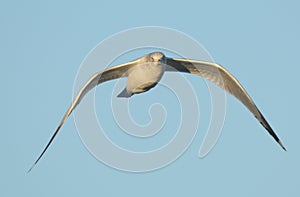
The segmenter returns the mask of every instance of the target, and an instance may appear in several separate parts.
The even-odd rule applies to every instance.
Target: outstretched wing
[[[211,81],[234,96],[244,104],[269,133],[284,150],[286,150],[282,143],[264,117],[248,94],[235,77],[228,72],[225,68],[215,63],[185,59],[173,58],[167,58],[167,67],[166,71],[175,71],[189,73],[201,76]]]
[[[93,75],[79,92],[71,104],[54,133],[50,139],[48,143],[40,155],[29,170],[27,171],[30,172],[35,165],[36,165],[48,148],[52,142],[62,126],[67,119],[71,113],[80,102],[85,95],[92,89],[98,85],[104,82],[118,78],[125,77],[127,77],[128,70],[137,64],[137,61],[133,61],[128,63],[115,66],[107,69],[101,72],[98,72]]]

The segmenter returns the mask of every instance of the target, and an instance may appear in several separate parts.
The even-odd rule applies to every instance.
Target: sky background
[[[299,70],[300,65],[298,60],[300,39],[299,12],[300,4],[296,1],[237,1],[190,1],[176,2],[150,1],[146,2],[138,1],[109,2],[89,1],[0,1],[0,21],[1,109],[1,125],[0,152],[1,156],[0,181],[0,196],[104,196],[200,196],[299,196],[300,169],[299,144],[300,133],[297,125],[299,117]],[[107,37],[125,29],[148,25],[161,26],[176,29],[191,36],[203,45],[217,62],[223,65],[236,76],[246,89],[284,143],[288,151],[284,152],[245,108],[231,96],[227,97],[227,106],[226,118],[221,137],[212,151],[203,159],[197,158],[198,150],[209,122],[209,110],[206,104],[210,102],[208,90],[204,81],[198,77],[190,77],[192,83],[197,83],[197,92],[201,114],[201,123],[198,133],[190,147],[178,160],[164,168],[149,173],[132,173],[116,170],[97,161],[87,150],[81,141],[71,116],[48,151],[31,173],[26,173],[44,147],[71,102],[75,77],[81,63],[90,50]],[[138,107],[143,105],[143,98],[148,102],[155,96],[157,102],[164,89],[159,86],[139,98],[137,107],[132,109],[138,122],[147,123],[146,109],[139,113]],[[101,107],[101,99],[109,99],[100,93],[111,89],[113,83],[97,88],[96,107]],[[118,143],[122,143],[125,147],[128,141],[111,136]],[[104,108],[103,113],[110,113],[110,108]],[[116,124],[108,121],[107,125]]]

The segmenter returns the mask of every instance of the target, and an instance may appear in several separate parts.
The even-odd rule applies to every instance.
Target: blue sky
[[[0,143],[1,163],[0,196],[111,196],[123,195],[140,196],[151,196],[164,195],[181,196],[185,195],[194,196],[299,196],[300,161],[298,140],[300,136],[297,125],[299,108],[299,64],[297,60],[300,42],[299,11],[299,3],[295,1],[201,1],[176,3],[157,1],[144,3],[139,1],[135,2],[64,1],[9,1],[0,3],[0,13],[1,29],[0,33],[1,75],[1,120],[2,125]],[[191,36],[207,49],[216,62],[220,63],[235,75],[247,90],[288,149],[285,153],[245,108],[231,96],[227,97],[226,118],[221,137],[212,151],[203,160],[196,157],[209,119],[209,110],[206,104],[210,102],[207,86],[201,78],[189,77],[192,83],[196,85],[201,115],[199,130],[191,146],[178,160],[164,168],[149,173],[129,173],[113,169],[99,162],[89,153],[81,141],[71,116],[48,151],[31,173],[26,172],[47,142],[71,102],[74,82],[79,66],[90,50],[107,37],[125,29],[149,25],[161,26],[176,29]],[[149,92],[136,98],[138,103],[147,98],[147,103],[152,97],[157,102],[164,89],[159,86]],[[113,86],[113,82],[97,89],[96,107],[102,108],[100,99],[108,100],[103,94]],[[134,108],[138,122],[147,123],[146,111],[139,112]],[[116,141],[126,146],[126,142],[117,137]],[[108,107],[100,113],[111,113]]]

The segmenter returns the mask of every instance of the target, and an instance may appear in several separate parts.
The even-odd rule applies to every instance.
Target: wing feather
[[[98,72],[93,75],[79,92],[71,104],[54,133],[40,155],[28,171],[29,173],[38,162],[44,154],[52,142],[62,126],[72,112],[80,102],[87,93],[92,89],[98,85],[104,82],[118,78],[125,77],[127,77],[127,73],[129,69],[136,65],[137,61],[133,61],[128,63],[115,66],[107,69],[101,72]]]
[[[251,98],[246,91],[232,74],[228,72],[225,68],[218,64],[209,62],[199,61],[186,59],[174,58],[167,58],[167,63],[168,67],[167,67],[166,71],[175,71],[189,73],[204,77],[206,79],[211,81],[232,95],[244,104],[269,133],[284,150],[286,150],[282,143],[255,104]]]

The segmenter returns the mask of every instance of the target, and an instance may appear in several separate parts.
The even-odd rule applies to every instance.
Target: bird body
[[[164,73],[165,69],[165,62],[156,61],[152,61],[150,62],[144,63],[137,65],[134,67],[128,70],[128,79],[126,88],[117,96],[120,97],[129,97],[133,95],[134,94],[142,93],[147,91],[156,86],[156,85],[161,79]]]
[[[38,158],[29,170],[30,171],[37,163],[43,155],[53,140],[68,117],[88,92],[95,87],[100,84],[107,81],[123,77],[127,77],[128,79],[127,84],[123,91],[117,97],[130,97],[135,94],[146,92],[157,85],[165,72],[180,72],[194,74],[205,78],[211,81],[232,95],[244,104],[248,109],[262,125],[281,147],[285,150],[285,148],[269,124],[256,106],[251,98],[236,78],[220,65],[215,63],[202,61],[178,58],[169,58],[160,52],[153,52],[133,61],[123,64],[114,66],[94,74],[87,82],[79,92],[71,104],[50,140]]]

